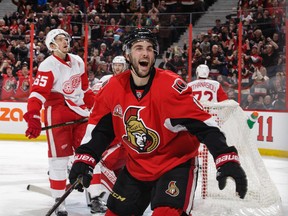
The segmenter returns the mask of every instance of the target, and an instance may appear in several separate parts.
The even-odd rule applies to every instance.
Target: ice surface
[[[3,141],[0,141],[0,216],[41,216],[46,214],[49,209],[53,206],[54,202],[52,198],[48,196],[26,190],[27,185],[30,184],[48,188],[48,182],[47,169],[48,165],[47,156],[47,144],[43,142]],[[283,159],[271,157],[262,157],[272,179],[276,185],[280,193],[282,199],[284,210],[284,215],[288,215],[288,159]],[[69,216],[89,216],[91,215],[86,203],[85,195],[76,191],[73,191],[66,200],[67,209],[69,213]],[[151,214],[146,213],[147,216]]]

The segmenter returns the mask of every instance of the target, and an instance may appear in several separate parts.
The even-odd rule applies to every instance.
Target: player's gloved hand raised
[[[221,190],[225,189],[227,177],[231,177],[235,180],[236,186],[236,191],[242,200],[245,196],[247,192],[247,178],[245,172],[241,166],[240,165],[238,153],[235,147],[233,146],[226,149],[226,150],[222,152],[216,157],[215,162],[217,170],[217,176],[216,178],[218,182],[219,188]]]
[[[72,185],[75,182],[79,176],[82,176],[82,184],[80,184],[74,189],[76,189],[81,192],[83,192],[83,186],[87,189],[90,185],[93,175],[93,170],[96,164],[96,160],[91,156],[87,154],[75,154],[75,160],[71,168],[71,170],[69,176],[69,180]]]
[[[40,112],[38,111],[30,111],[26,113],[25,113],[23,117],[28,124],[28,128],[25,133],[26,137],[30,138],[29,139],[33,138],[37,138],[40,135],[41,131],[41,123]]]

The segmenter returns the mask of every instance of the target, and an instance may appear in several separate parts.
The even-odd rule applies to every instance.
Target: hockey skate
[[[107,207],[105,202],[102,199],[103,195],[104,197],[105,192],[103,192],[98,196],[94,196],[96,197],[91,198],[91,203],[89,205],[91,214],[101,213],[105,213],[107,211]]]
[[[55,211],[55,215],[58,216],[68,216],[68,212],[66,210],[64,203],[61,203],[57,209]],[[58,202],[59,198],[57,198],[56,197],[55,202]]]

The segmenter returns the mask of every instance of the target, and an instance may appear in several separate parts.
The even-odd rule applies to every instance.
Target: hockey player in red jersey
[[[68,33],[61,29],[53,29],[47,34],[45,44],[52,54],[43,61],[40,65],[28,99],[27,112],[24,116],[24,118],[28,124],[28,128],[26,131],[26,135],[29,139],[38,137],[41,132],[40,111],[43,104],[45,109],[44,122],[46,127],[47,126],[68,122],[88,117],[90,113],[89,109],[93,106],[94,100],[94,95],[92,91],[88,89],[88,77],[84,67],[84,62],[79,56],[69,53],[70,43],[70,37]],[[67,167],[69,156],[73,155],[75,150],[80,144],[86,129],[87,123],[80,123],[72,125],[50,129],[46,131],[48,142],[49,176],[50,185],[52,197],[56,199],[62,196],[65,191],[67,175]],[[64,205],[60,205],[55,211],[57,216],[63,216],[68,215]]]
[[[197,100],[201,101],[220,102],[228,99],[227,95],[223,89],[220,83],[214,80],[212,80],[208,79],[209,73],[209,68],[208,66],[204,64],[200,64],[196,69],[196,73],[197,79],[187,84],[192,88],[192,92],[194,96],[195,96]]]
[[[244,198],[247,191],[247,180],[246,175],[240,164],[239,158],[235,147],[227,145],[225,137],[211,116],[207,112],[203,111],[201,105],[193,98],[191,90],[180,76],[172,72],[154,67],[156,56],[159,52],[158,42],[150,30],[143,28],[132,30],[123,43],[124,56],[129,63],[129,70],[111,78],[105,86],[95,97],[95,103],[102,106],[94,106],[90,116],[86,132],[81,145],[76,151],[75,159],[69,177],[70,182],[74,183],[78,177],[82,175],[82,183],[77,189],[89,186],[92,177],[91,173],[96,163],[100,161],[102,154],[115,137],[121,139],[127,153],[126,165],[119,175],[108,199],[106,216],[123,215],[142,215],[150,202],[154,216],[190,214],[192,208],[197,176],[197,159],[199,142],[205,143],[214,158],[217,169],[217,178],[220,190],[225,187],[227,177],[230,176],[235,180],[236,190],[240,198]]]

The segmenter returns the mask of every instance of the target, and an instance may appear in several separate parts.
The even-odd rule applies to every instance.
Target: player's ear
[[[126,60],[126,61],[130,62],[130,55],[126,52],[125,52],[124,56]]]

